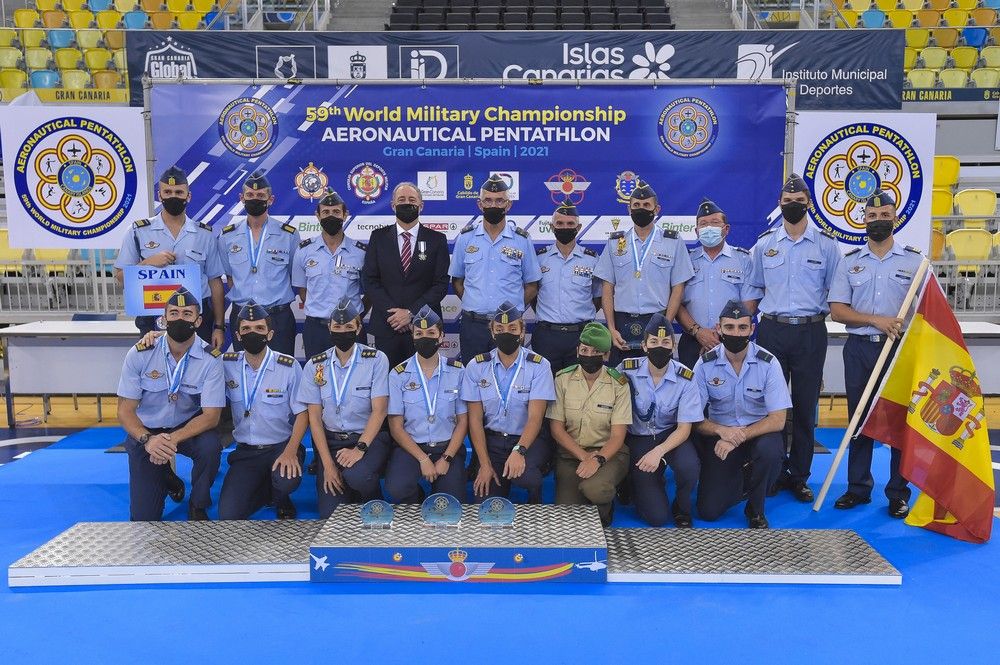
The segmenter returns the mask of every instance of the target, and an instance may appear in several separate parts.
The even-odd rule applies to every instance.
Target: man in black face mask
[[[219,469],[222,449],[215,429],[225,403],[224,377],[220,350],[206,347],[194,334],[201,318],[198,301],[184,288],[171,295],[165,307],[166,335],[139,343],[127,352],[118,389],[118,417],[127,435],[124,446],[129,456],[130,520],[135,521],[159,521],[162,517],[166,495],[179,502],[185,494],[184,484],[171,468],[177,453],[193,459],[191,495],[188,510],[189,520],[207,520],[206,510],[211,504],[210,490]]]
[[[593,273],[603,281],[602,305],[613,342],[611,361],[616,366],[623,358],[643,356],[641,345],[645,328],[653,313],[663,313],[669,321],[673,321],[683,298],[684,285],[694,274],[690,257],[684,242],[673,229],[657,229],[654,222],[661,210],[656,193],[647,183],[642,182],[631,192],[628,207],[633,226],[630,230],[612,233]]]
[[[531,348],[549,360],[554,373],[576,362],[576,349],[583,326],[594,319],[600,303],[601,283],[593,274],[599,257],[595,251],[578,245],[577,236],[581,228],[578,212],[573,203],[567,199],[553,212],[551,224],[556,243],[537,250],[541,274],[541,281],[534,305],[537,317],[531,341]]]
[[[777,357],[788,381],[790,377],[793,409],[791,445],[784,472],[772,490],[787,489],[801,502],[811,502],[814,494],[806,483],[810,473],[815,441],[816,412],[827,348],[826,316],[828,312],[827,295],[842,259],[838,242],[829,234],[810,222],[806,213],[810,202],[807,185],[799,175],[791,174],[783,186],[779,201],[783,217],[782,225],[761,235],[753,250],[749,286],[756,293],[746,302],[752,313],[759,306],[760,314],[759,343]]]
[[[866,201],[864,210],[868,240],[866,245],[847,253],[834,280],[829,297],[832,319],[847,325],[848,338],[843,349],[848,416],[853,417],[886,340],[897,340],[902,334],[903,321],[896,317],[924,257],[917,248],[897,244],[892,235],[897,220],[896,202],[889,192],[878,191]],[[836,509],[850,509],[870,502],[874,481],[870,470],[874,443],[870,437],[859,435],[849,443],[848,490],[835,503]],[[890,479],[884,491],[889,501],[889,515],[896,518],[904,518],[908,514],[909,486],[899,471],[900,451],[890,447]]]
[[[292,263],[292,286],[297,289],[304,304],[306,318],[303,327],[303,343],[306,356],[311,357],[330,347],[327,325],[336,304],[345,297],[364,315],[366,304],[362,296],[361,273],[368,244],[346,238],[343,229],[348,213],[346,205],[337,192],[330,190],[318,203],[316,215],[322,230],[320,236],[302,241]]]
[[[424,206],[420,190],[414,183],[402,182],[393,189],[392,204],[396,217],[396,224],[382,227],[372,232],[364,262],[362,280],[364,293],[370,302],[372,312],[368,328],[374,336],[374,346],[386,354],[391,366],[397,365],[415,354],[410,330],[413,315],[426,305],[441,317],[441,302],[447,294],[449,253],[445,235],[420,223],[419,218]]]
[[[238,314],[243,306],[252,301],[265,309],[271,321],[272,338],[268,346],[281,353],[293,355],[297,325],[290,305],[295,297],[291,284],[291,271],[293,260],[301,240],[296,227],[270,220],[267,212],[274,199],[272,187],[262,171],[254,171],[244,182],[240,196],[246,213],[246,220],[230,224],[223,228],[219,238],[219,251],[230,286],[229,298],[232,305],[229,321],[234,350],[240,351],[243,347],[237,334]]]
[[[163,173],[158,183],[158,194],[163,206],[158,216],[134,222],[126,234],[115,265],[115,276],[119,284],[123,283],[125,266],[141,265],[162,268],[172,265],[197,264],[201,270],[202,318],[197,331],[199,336],[220,350],[225,340],[223,320],[225,308],[224,291],[221,277],[224,273],[224,267],[219,255],[218,244],[210,226],[187,217],[185,212],[192,197],[185,172],[174,165]],[[136,326],[143,335],[157,328],[157,316],[144,316],[136,318]]]
[[[232,410],[236,448],[228,457],[229,468],[222,486],[219,505],[219,518],[225,520],[245,520],[265,505],[275,505],[279,519],[294,519],[297,513],[289,495],[301,484],[304,450],[301,443],[308,427],[307,407],[297,399],[302,372],[294,357],[273,351],[267,346],[275,334],[266,309],[252,302],[239,309],[236,332],[244,351],[223,354],[227,394]]]
[[[701,471],[696,508],[701,519],[715,521],[744,496],[748,497],[744,512],[750,528],[770,528],[764,513],[764,503],[767,491],[780,472],[784,449],[781,433],[784,427],[786,410],[792,403],[779,362],[773,355],[750,341],[754,328],[749,310],[740,301],[730,301],[720,314],[717,331],[723,343],[701,356],[694,367],[694,381],[707,408],[707,417],[695,428],[698,435],[696,446],[701,462]]]
[[[483,214],[482,223],[471,223],[463,228],[456,241],[449,270],[455,292],[462,301],[462,313],[460,326],[460,351],[463,362],[468,365],[474,357],[493,348],[493,341],[488,327],[493,313],[505,300],[514,303],[520,309],[534,300],[541,275],[534,247],[527,232],[515,226],[506,218],[511,206],[508,183],[498,175],[492,175],[482,187],[478,204]]]

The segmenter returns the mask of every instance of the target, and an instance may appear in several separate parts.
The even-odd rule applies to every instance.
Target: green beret
[[[580,336],[580,343],[594,348],[603,353],[609,352],[612,345],[612,340],[610,332],[607,327],[597,322],[590,322],[585,325]]]

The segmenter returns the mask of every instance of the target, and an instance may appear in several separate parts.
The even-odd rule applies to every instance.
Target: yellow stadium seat
[[[21,50],[15,47],[5,46],[0,48],[0,68],[6,69],[17,68],[19,67],[22,59],[22,54]]]
[[[948,9],[943,11],[942,15],[945,25],[952,27],[961,28],[966,26],[969,20],[969,11],[958,9]]]
[[[930,40],[930,30],[919,28],[911,28],[906,30],[905,34],[906,46],[913,48],[918,50],[927,46]]]
[[[902,7],[907,10],[914,12],[924,8],[924,0],[902,0]]]
[[[940,71],[938,75],[941,86],[945,88],[965,88],[968,82],[968,72],[962,69],[948,68]]]
[[[938,70],[945,68],[947,64],[948,57],[948,53],[947,49],[939,47],[926,47],[920,51],[919,60],[919,65],[924,68]]]
[[[980,51],[980,56],[985,67],[994,67],[992,68],[1000,67],[1000,46],[987,46]]]
[[[83,10],[87,8],[87,2],[84,0],[62,0],[61,4],[64,11],[70,12],[75,11],[79,11]]]
[[[99,89],[113,89],[122,87],[122,78],[119,72],[107,70],[94,72],[93,71],[92,76],[95,87]]]
[[[113,60],[112,52],[103,48],[96,48],[94,49],[89,49],[84,55],[87,68],[92,71],[103,70],[111,68],[110,64]]]
[[[908,71],[915,67],[918,54],[918,50],[908,47],[904,49],[904,71]]]
[[[187,11],[188,4],[188,0],[167,0],[165,2],[167,10],[175,14]]]
[[[941,230],[933,229],[931,236],[931,261],[941,260],[943,258],[946,241],[945,235]]]
[[[937,78],[937,74],[935,70],[922,68],[915,68],[906,73],[906,79],[910,87],[915,88],[934,88]]]
[[[124,72],[127,68],[127,61],[125,49],[117,49],[112,52],[113,60],[115,67],[118,71]]]
[[[138,0],[114,0],[114,6],[116,10],[123,14],[131,11],[136,8],[138,4]]]
[[[856,12],[860,13],[865,11],[872,7],[872,0],[847,0],[847,7]]]
[[[958,69],[969,71],[976,67],[979,59],[979,51],[975,48],[967,46],[960,46],[952,49],[950,55],[953,61],[953,66]]]
[[[213,10],[216,6],[216,0],[192,0],[192,7],[193,11],[203,14]]]
[[[902,29],[908,28],[912,25],[914,18],[913,12],[903,9],[905,10],[892,10],[888,12],[888,19],[892,27]]]
[[[57,0],[35,0],[34,4],[36,9],[41,12],[54,10],[57,9],[59,4]]]
[[[981,68],[973,71],[970,76],[973,86],[979,88],[995,88],[1000,87],[1000,70],[992,68]]]
[[[76,31],[76,40],[78,48],[84,49],[100,47],[104,38],[102,31],[95,29],[86,29]]]
[[[0,28],[0,47],[9,47],[18,41],[16,29],[10,28]]]
[[[116,50],[125,48],[125,34],[123,30],[107,30],[104,34],[104,40],[107,48]]]
[[[27,87],[27,75],[23,70],[17,69],[2,69],[0,72],[0,88],[7,89],[19,89]]]
[[[121,21],[122,14],[115,10],[106,10],[98,12],[96,16],[96,21],[97,27],[103,30],[114,29],[118,27]]]
[[[954,7],[961,10],[970,11],[975,9],[979,6],[980,0],[953,0]]]
[[[164,11],[158,11],[150,14],[149,13],[150,23],[153,29],[158,30],[168,30],[173,28],[174,16],[172,13]]]
[[[875,7],[885,12],[889,12],[895,10],[897,7],[897,0],[875,0]]]
[[[76,69],[80,67],[83,60],[83,55],[79,49],[73,48],[65,48],[56,50],[54,57],[57,68],[61,70]]]
[[[63,87],[70,89],[84,89],[89,87],[91,81],[90,76],[87,72],[80,70],[67,70],[62,72]]]
[[[69,249],[32,249],[34,260],[40,262],[45,263],[44,269],[50,274],[54,273],[58,274],[62,274],[66,272],[66,263],[69,259]]]
[[[940,25],[941,13],[934,10],[918,10],[915,14],[917,25],[921,27],[933,28]]]
[[[936,189],[940,187],[947,188],[952,188],[957,184],[960,170],[960,162],[957,157],[949,155],[936,155],[934,158],[934,172],[933,185]]]
[[[952,48],[957,45],[960,35],[959,29],[954,28],[938,28],[931,31],[935,45],[947,49]]]
[[[854,28],[858,22],[858,12],[851,10],[845,10],[847,9],[841,11],[842,18],[837,16],[836,22],[838,28]]]
[[[41,19],[40,15],[35,9],[19,8],[13,11],[14,26],[18,28],[32,28],[40,25]]]
[[[932,189],[932,216],[937,217],[947,217],[954,215],[953,204],[953,197],[952,193],[949,189],[939,188]]]
[[[27,68],[31,70],[38,69],[47,69],[52,59],[52,55],[48,48],[36,47],[38,48],[26,48],[24,52],[24,58]]]
[[[195,12],[183,12],[176,15],[178,27],[181,30],[199,30],[202,24],[203,15]]]
[[[993,190],[985,189],[964,189],[955,194],[954,200],[960,214],[968,216],[990,217],[996,214],[997,198],[996,194]]]
[[[72,12],[69,16],[69,25],[75,29],[91,28],[94,23],[95,18],[93,13],[88,10],[82,10],[80,11]]]
[[[22,48],[32,48],[41,46],[47,37],[46,31],[39,28],[37,28],[18,30]]]
[[[939,11],[943,11],[951,8],[951,0],[927,0],[926,5],[927,8],[932,10]]]
[[[988,259],[992,250],[992,234],[984,229],[958,229],[946,234],[946,247],[950,248],[957,261],[983,262]],[[957,267],[959,272],[977,274],[979,265],[961,265]]]
[[[997,24],[997,10],[990,8],[981,7],[971,10],[970,15],[973,24],[979,26],[992,26]]]
[[[42,13],[41,18],[41,24],[46,28],[59,28],[67,25],[67,17],[66,13],[60,10],[50,10]]]
[[[150,13],[157,12],[161,10],[163,6],[162,4],[162,0],[140,0],[140,4],[143,11]]]

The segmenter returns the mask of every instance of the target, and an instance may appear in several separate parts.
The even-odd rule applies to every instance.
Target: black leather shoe
[[[166,472],[166,478],[167,494],[174,502],[179,503],[184,499],[186,491],[185,484],[171,468],[168,468]]]
[[[193,506],[189,506],[188,513],[188,521],[209,521],[209,518],[204,508],[198,508]]]
[[[788,488],[790,485],[790,478],[786,472],[782,472],[778,477],[774,484],[767,490],[766,495],[768,497],[774,497],[782,490]]]
[[[834,508],[844,510],[851,509],[859,505],[870,504],[871,500],[870,497],[865,497],[849,492],[847,492],[837,499],[834,505]]]
[[[632,503],[631,498],[631,488],[629,480],[627,478],[617,486],[616,495],[618,502],[622,505],[629,505]]]
[[[277,509],[277,517],[279,520],[294,519],[297,517],[297,510],[294,504],[287,496],[283,501],[278,504]]]
[[[317,475],[318,469],[318,462],[314,459],[307,467],[307,473],[310,475]]]
[[[891,517],[898,519],[904,518],[908,515],[909,507],[906,501],[902,499],[891,499],[889,505],[888,512]]]
[[[674,519],[675,527],[680,528],[689,529],[693,527],[692,519],[690,515],[680,514],[675,514]]]
[[[808,503],[814,501],[814,495],[812,491],[804,481],[799,481],[792,484],[788,489],[799,502]]]
[[[744,513],[748,521],[748,527],[752,529],[769,529],[769,524],[763,512],[758,514],[753,512],[748,502],[744,508]]]

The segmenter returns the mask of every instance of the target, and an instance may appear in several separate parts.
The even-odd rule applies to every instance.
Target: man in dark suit
[[[419,215],[423,208],[422,194],[414,183],[404,182],[395,187],[392,197],[392,206],[396,216],[396,223],[373,231],[370,238],[363,269],[362,279],[364,292],[371,302],[371,315],[368,331],[375,336],[374,346],[388,357],[390,366],[396,366],[415,353],[410,328],[411,318],[426,303],[441,317],[441,302],[447,293],[449,258],[447,240],[443,233],[429,229],[419,223]]]

